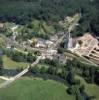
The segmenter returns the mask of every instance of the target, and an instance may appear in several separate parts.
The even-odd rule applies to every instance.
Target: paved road
[[[19,78],[25,74],[29,71],[29,65],[28,67],[15,76],[1,84],[0,83],[0,88],[4,88],[8,85],[12,83],[14,81]],[[41,56],[40,56],[36,59],[37,60],[30,65],[33,67],[38,64],[41,59],[42,59],[43,55]]]
[[[4,88],[8,85],[12,83],[14,80],[9,80],[5,82],[1,84],[0,83],[0,88]]]
[[[14,80],[18,78],[19,78],[25,74],[29,71],[29,66],[21,72],[12,78],[14,78]],[[43,55],[39,56],[36,60],[36,61],[31,64],[31,67],[33,67],[38,64],[41,59],[42,59]]]

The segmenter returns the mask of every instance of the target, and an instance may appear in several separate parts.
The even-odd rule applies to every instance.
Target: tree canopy
[[[82,32],[91,31],[92,31],[97,34],[99,31],[99,19],[98,21],[99,15],[98,7],[99,1],[97,0],[92,0],[94,1],[88,0],[0,0],[0,21],[12,21],[16,23],[23,24],[25,24],[29,22],[34,18],[39,20],[43,20],[51,23],[52,24],[59,21],[60,20],[64,19],[67,15],[72,15],[79,12],[82,14],[82,17],[79,23],[80,23],[79,29],[78,27],[74,33],[78,35],[82,33]]]

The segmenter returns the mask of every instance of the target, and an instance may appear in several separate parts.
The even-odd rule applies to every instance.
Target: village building
[[[49,48],[55,43],[49,40],[46,40],[41,38],[37,38],[35,39],[28,40],[28,44],[29,42],[31,46],[37,48]]]
[[[58,36],[56,35],[50,37],[50,41],[55,42],[58,40]]]
[[[65,64],[67,59],[67,57],[63,54],[57,54],[53,56],[53,60],[54,59],[58,61],[63,64]]]
[[[48,48],[52,46],[54,43],[52,41],[48,40],[47,39],[45,43]]]
[[[41,38],[38,38],[37,40],[37,44],[36,42],[35,47],[40,48],[46,48],[45,40]]]
[[[2,23],[0,23],[0,28],[3,28],[4,26],[4,24]]]

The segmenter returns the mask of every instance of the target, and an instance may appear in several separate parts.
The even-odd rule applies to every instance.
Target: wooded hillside
[[[95,34],[98,34],[99,32],[99,19],[98,21],[99,15],[99,10],[98,12],[99,6],[99,0],[66,0],[0,0],[0,21],[12,21],[19,24],[25,24],[29,22],[34,18],[39,20],[43,20],[52,23],[56,23],[60,20],[64,19],[67,15],[72,15],[79,12],[82,14],[82,17],[79,23],[80,23],[80,25],[75,31],[79,33],[79,32],[82,33],[88,31],[94,31]]]

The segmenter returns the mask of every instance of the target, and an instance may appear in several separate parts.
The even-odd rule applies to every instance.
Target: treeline
[[[61,64],[56,60],[52,60],[46,59],[42,61],[41,60],[41,64],[46,64],[50,66],[51,67],[45,68],[47,67],[41,67],[41,69],[40,69],[37,67],[34,68],[30,71],[37,72],[35,71],[39,72],[44,73],[42,72],[47,72],[49,74],[57,75],[61,77],[62,78],[71,80],[73,78],[68,78],[66,77],[70,74],[68,73],[76,74],[81,76],[89,83],[95,83],[99,85],[99,76],[98,78],[99,72],[99,68],[95,66],[87,65],[82,63],[76,59],[70,60],[68,60],[66,64]],[[59,73],[58,70],[61,69],[61,70]],[[72,83],[72,81],[69,82]]]
[[[16,50],[10,49],[3,49],[3,53],[9,57],[11,59],[17,62],[26,62],[31,63],[36,60],[36,55],[34,55],[31,53],[26,53],[28,54],[20,52]]]
[[[73,33],[77,35],[81,35],[83,32],[92,31],[90,32],[94,31],[97,34],[99,31],[99,19],[98,21],[99,15],[99,1],[97,0],[92,0],[94,1],[88,0],[0,0],[0,21],[12,21],[19,24],[25,24],[31,21],[33,18],[46,21],[49,23],[54,24],[56,28],[57,26],[58,21],[63,19],[68,15],[72,15],[76,13],[81,13],[82,15],[82,17],[79,23],[81,24],[79,25]]]
[[[40,66],[37,66],[33,68],[30,67],[30,72],[34,74],[40,73],[41,74],[46,74],[44,75],[49,74],[55,76],[57,76],[65,80],[66,80],[67,84],[68,82],[69,88],[68,87],[67,92],[71,95],[75,95],[76,99],[77,100],[94,100],[92,99],[97,98],[93,95],[94,96],[88,96],[85,92],[85,88],[84,84],[82,85],[80,81],[81,80],[75,79],[76,74],[77,75],[78,75],[84,78],[88,83],[92,83],[97,84],[99,85],[99,69],[98,67],[89,65],[83,64],[79,61],[76,59],[72,60],[68,60],[66,64],[61,64],[56,60],[52,60],[47,59],[43,60],[39,63],[47,65],[50,67],[43,66],[39,67]]]
[[[1,55],[0,57],[0,75],[2,75],[3,64],[2,57]]]

